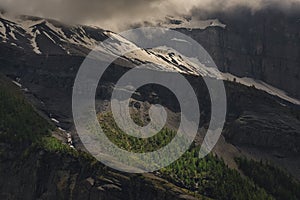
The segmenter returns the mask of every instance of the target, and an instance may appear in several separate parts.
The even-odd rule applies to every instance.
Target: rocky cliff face
[[[122,174],[110,171],[102,165],[82,155],[78,157],[63,153],[54,152],[50,152],[43,149],[32,149],[24,151],[6,144],[1,143],[0,147],[1,151],[0,162],[0,173],[1,177],[0,184],[0,195],[1,199],[22,199],[26,200],[35,199],[90,199],[129,200],[142,199],[149,200],[194,199],[199,199],[188,195],[185,191],[166,181],[150,174],[140,175],[136,175]]]
[[[241,77],[252,77],[256,79],[262,80],[272,85],[282,89],[288,92],[296,97],[300,97],[300,27],[300,18],[299,9],[295,8],[295,11],[284,11],[277,8],[269,8],[255,12],[241,7],[232,11],[216,13],[203,14],[203,11],[195,11],[195,16],[199,15],[203,18],[208,18],[212,19],[217,18],[227,27],[211,26],[205,29],[178,29],[191,37],[200,43],[210,54],[216,62],[220,70],[224,72],[229,72]]]

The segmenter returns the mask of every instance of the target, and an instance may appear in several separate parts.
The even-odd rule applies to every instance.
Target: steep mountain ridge
[[[242,84],[249,85],[253,85],[260,89],[294,103],[300,104],[300,101],[292,98],[284,92],[263,82],[259,77],[254,76],[255,79],[247,78],[249,74],[245,73],[246,77],[248,81],[243,80],[233,75],[237,73],[229,74],[221,73],[214,69],[206,66],[202,64],[198,61],[194,61],[190,58],[183,57],[173,49],[152,49],[140,49],[136,45],[115,33],[101,29],[97,27],[91,27],[78,25],[70,26],[54,20],[28,16],[11,16],[4,13],[0,15],[0,37],[4,52],[1,57],[6,58],[5,53],[11,54],[5,48],[13,49],[13,53],[19,52],[19,54],[32,55],[43,55],[47,57],[57,55],[64,56],[69,55],[79,57],[84,57],[97,46],[106,39],[111,38],[116,42],[104,47],[106,52],[108,48],[110,53],[119,55],[124,53],[133,48],[139,49],[137,50],[126,54],[122,57],[134,65],[154,63],[153,68],[164,71],[174,71],[185,74],[207,76],[231,81],[236,80]],[[193,22],[205,23],[201,28],[201,32],[195,39],[205,46],[207,42],[202,40],[202,34],[205,34],[212,29],[218,31],[220,28],[226,30],[226,26],[222,24],[217,20],[200,21]],[[193,32],[197,32],[199,28],[189,29],[190,33],[186,34],[193,36]],[[215,45],[208,45],[207,49],[208,51]],[[215,54],[213,52],[212,55],[215,60]],[[168,24],[163,25],[170,28]],[[173,42],[182,42],[176,41],[175,37]],[[217,64],[219,58],[216,57]],[[173,28],[178,29],[175,25]],[[220,69],[223,70],[222,64]]]
[[[73,83],[77,72],[86,55],[96,43],[112,36],[115,42],[110,44],[112,52],[118,51],[122,52],[135,45],[114,33],[97,28],[81,26],[67,26],[55,21],[31,17],[26,17],[20,21],[16,20],[2,20],[4,25],[0,31],[6,35],[2,37],[0,49],[0,70],[18,83],[29,97],[35,104],[37,108],[41,110],[50,118],[56,119],[55,125],[72,132],[76,145],[80,146],[79,140],[76,136],[72,121],[71,98]],[[236,152],[242,152],[246,155],[250,154],[256,159],[265,159],[277,162],[279,166],[287,168],[296,178],[299,173],[299,157],[297,157],[299,140],[299,108],[297,99],[291,99],[285,94],[259,81],[262,92],[253,87],[246,87],[240,84],[243,80],[231,75],[223,74],[225,78],[232,81],[224,81],[228,95],[228,116],[224,133],[225,141],[234,146]],[[109,100],[113,86],[120,76],[131,68],[141,63],[160,63],[160,71],[178,71],[184,74],[197,90],[197,94],[202,103],[204,119],[201,124],[204,128],[209,118],[209,97],[205,95],[206,87],[193,69],[193,64],[182,58],[171,50],[141,49],[122,57],[115,62],[107,72],[102,85],[98,88],[97,103]],[[176,104],[162,92],[156,97],[150,96],[151,88],[145,91],[146,96],[137,96],[134,100],[141,102],[162,103],[172,111]],[[206,29],[190,31],[200,38],[213,38],[217,30],[224,31],[224,27],[210,26]],[[200,66],[200,75],[206,75],[212,78],[219,78],[205,66]],[[251,79],[244,85],[251,86],[257,86],[255,80]],[[221,146],[218,151],[223,154],[227,146]],[[283,143],[289,145],[281,146],[278,138],[283,138]],[[206,43],[208,49],[216,46]],[[284,122],[279,116],[284,115]],[[268,93],[263,92],[268,89]],[[210,42],[215,40],[209,39]],[[294,163],[290,165],[286,163]]]
[[[57,21],[53,20],[27,16],[18,16],[10,17],[2,14],[1,16],[0,37],[3,43],[10,44],[17,47],[26,52],[34,51],[37,54],[71,54],[85,55],[95,46],[97,42],[106,39],[107,37],[102,29],[83,26],[76,26],[70,27]]]

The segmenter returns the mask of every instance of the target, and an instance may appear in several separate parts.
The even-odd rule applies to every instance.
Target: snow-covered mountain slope
[[[154,68],[166,71],[176,71],[181,73],[197,75],[207,75],[213,77],[217,77],[217,73],[203,65],[199,68],[196,64],[189,61],[171,50],[157,49],[140,49],[134,44],[115,33],[109,31],[105,31],[99,28],[83,26],[68,26],[53,20],[43,19],[35,17],[22,16],[16,17],[10,17],[2,15],[0,21],[2,24],[0,27],[0,42],[11,45],[23,50],[28,53],[56,55],[62,54],[79,55],[85,56],[90,51],[96,47],[99,43],[109,37],[112,39],[110,43],[106,45],[103,49],[106,53],[118,55],[123,54],[132,48],[139,49],[123,56],[131,62],[141,64],[139,63],[157,64],[152,66]]]
[[[269,93],[292,103],[300,105],[300,101],[290,97],[283,91],[269,85],[261,81],[248,78],[241,79],[230,74],[224,74],[213,68],[206,66],[193,58],[187,58],[172,49],[161,47],[154,49],[140,49],[136,45],[115,33],[95,27],[83,26],[79,25],[73,26],[66,25],[57,21],[35,17],[25,16],[20,16],[14,17],[2,14],[0,16],[0,42],[23,51],[28,54],[61,55],[76,55],[85,56],[102,41],[110,37],[113,41],[102,48],[106,53],[118,55],[125,53],[130,49],[138,49],[123,56],[128,61],[137,65],[142,64],[146,64],[155,69],[165,71],[175,71],[180,73],[201,76],[206,76],[214,78],[233,81],[234,80],[244,85],[250,86],[254,85],[258,89],[263,90]],[[160,26],[171,28],[178,28],[182,27],[189,28],[199,28],[204,29],[210,26],[218,26],[224,29],[226,26],[216,19],[215,20],[197,21],[191,19],[179,18],[181,19],[168,18],[168,23],[161,23]],[[173,42],[182,42],[175,38]]]
[[[15,17],[4,15],[0,15],[0,40],[1,42],[16,46],[26,52],[32,51],[37,54],[86,54],[97,45],[97,42],[106,39],[107,37],[102,29],[85,26],[69,26],[53,20],[37,18],[38,17],[20,16]]]

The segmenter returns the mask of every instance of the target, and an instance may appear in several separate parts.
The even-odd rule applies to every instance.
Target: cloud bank
[[[108,0],[28,0],[0,0],[0,7],[10,12],[50,18],[61,20],[70,23],[79,23],[99,26],[103,28],[115,30],[116,31],[124,29],[130,25],[145,21],[154,21],[168,16],[185,15],[189,15],[192,10],[199,9],[209,11],[224,11],[229,10],[237,6],[245,6],[255,11],[271,5],[277,5],[285,9],[292,8],[295,3],[300,3],[300,0]]]

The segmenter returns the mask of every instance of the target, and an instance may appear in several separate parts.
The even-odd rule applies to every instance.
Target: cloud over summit
[[[0,7],[1,7],[10,12],[57,19],[70,23],[93,24],[104,28],[116,30],[125,29],[128,25],[146,21],[155,21],[169,15],[186,15],[190,14],[192,10],[196,9],[207,10],[207,11],[228,10],[237,6],[246,6],[255,11],[270,5],[275,4],[285,9],[288,9],[296,3],[300,3],[300,0],[227,0],[109,0],[111,1],[103,0],[20,0],[0,0]]]

